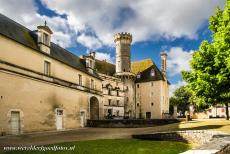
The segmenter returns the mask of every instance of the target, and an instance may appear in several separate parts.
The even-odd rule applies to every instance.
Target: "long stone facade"
[[[52,34],[52,30],[46,25],[37,27],[37,30],[32,31],[4,16],[0,13],[0,44],[1,48],[0,57],[0,134],[20,134],[26,132],[72,129],[85,126],[87,119],[95,120],[102,119],[137,119],[141,118],[146,119],[158,119],[165,118],[164,114],[168,113],[168,83],[166,72],[166,57],[164,64],[165,72],[161,72],[156,66],[152,60],[143,67],[146,60],[139,62],[132,63],[130,59],[131,57],[131,46],[132,38],[131,34],[125,33],[117,33],[114,38],[116,46],[116,65],[95,59],[96,52],[91,52],[87,55],[80,57],[51,42]]]

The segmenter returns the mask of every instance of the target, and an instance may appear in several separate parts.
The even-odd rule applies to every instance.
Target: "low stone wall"
[[[197,146],[193,149],[185,152],[182,154],[197,154],[201,153],[210,154],[229,154],[230,152],[230,134],[228,134],[221,132],[216,131],[200,130],[188,130],[184,131],[180,131],[166,132],[162,132],[150,134],[140,134],[134,135],[131,137],[138,139],[164,141],[180,141],[182,142],[195,144],[200,146]]]
[[[98,127],[115,128],[124,128],[141,127],[148,127],[162,125],[174,123],[176,123],[180,121],[176,119],[111,119],[113,120],[110,119],[106,120],[87,120],[87,126],[90,127]]]
[[[178,131],[168,132],[164,132],[149,134],[145,134],[133,135],[133,138],[149,140],[153,140],[170,141],[182,141],[188,143],[202,144],[206,143],[211,140],[213,136],[213,132],[212,131],[198,130],[188,130],[184,131]]]

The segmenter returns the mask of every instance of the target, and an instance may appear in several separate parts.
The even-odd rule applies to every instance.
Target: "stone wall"
[[[107,119],[109,120],[87,120],[87,126],[92,127],[99,127],[116,128],[121,128],[128,127],[126,128],[137,127],[148,127],[161,125],[174,123],[179,122],[177,119],[134,119],[127,119],[111,120]]]
[[[184,154],[198,154],[202,153],[213,154],[226,154],[230,153],[230,135],[222,132],[205,130],[187,130],[183,131],[164,132],[149,134],[144,134],[134,135],[131,137],[138,139],[150,140],[165,141],[179,141],[187,143],[191,143],[197,145],[199,145],[190,150],[189,150],[183,153]]]

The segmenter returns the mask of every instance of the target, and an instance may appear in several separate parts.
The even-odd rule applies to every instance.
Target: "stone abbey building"
[[[92,52],[87,55],[80,57],[51,42],[52,30],[46,25],[38,26],[36,30],[32,31],[1,14],[0,15],[0,91],[0,134],[19,134],[26,132],[53,130],[74,129],[80,127],[85,127],[87,119],[120,119],[124,118],[135,119],[141,118],[148,119],[159,119],[164,118],[169,111],[169,98],[168,91],[169,83],[167,79],[166,66],[166,61],[167,57],[166,53],[161,53],[162,67],[161,72],[151,59],[147,59],[135,62],[130,62],[132,36],[128,33],[119,33],[114,36],[114,41],[116,45],[116,65],[103,61],[95,59],[96,52]]]

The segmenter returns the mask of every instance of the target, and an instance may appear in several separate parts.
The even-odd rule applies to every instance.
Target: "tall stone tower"
[[[132,39],[132,35],[129,33],[118,33],[114,35],[114,41],[116,45],[116,73],[115,75],[120,78],[125,83],[125,87],[124,88],[126,92],[125,93],[125,109],[124,107],[125,112],[125,116],[129,118],[135,118],[135,74],[131,72],[131,59],[130,61],[131,55],[131,51],[130,53]]]
[[[128,33],[119,33],[114,36],[114,41],[116,44],[116,73],[130,72],[131,70],[130,71],[131,66],[130,61],[130,51],[132,39],[132,35]]]

